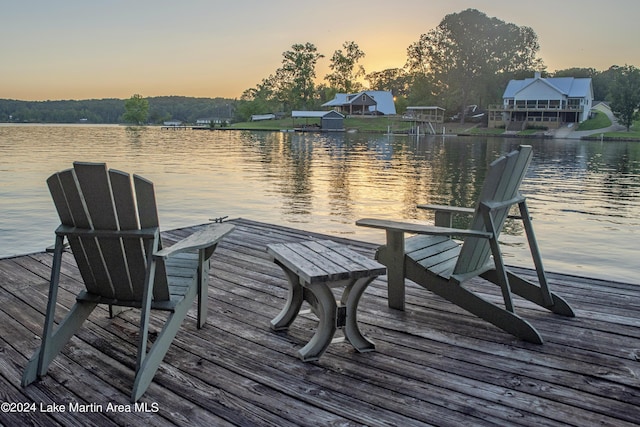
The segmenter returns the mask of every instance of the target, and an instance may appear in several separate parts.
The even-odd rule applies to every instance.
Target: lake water
[[[143,175],[155,183],[162,229],[167,229],[203,223],[217,216],[241,217],[334,235],[384,243],[384,231],[354,226],[356,220],[363,217],[433,221],[432,213],[415,209],[419,203],[473,206],[487,166],[493,159],[525,142],[534,146],[534,158],[521,190],[528,200],[545,266],[550,271],[640,283],[638,272],[640,249],[640,143],[460,137],[416,137],[357,134],[308,134],[275,132],[166,130],[146,127],[135,132],[119,126],[61,125],[0,125],[0,257],[40,251],[54,243],[53,232],[58,222],[45,182],[50,173],[70,167],[74,160],[107,162],[110,167]],[[508,264],[531,267],[522,225],[509,222],[501,238]]]

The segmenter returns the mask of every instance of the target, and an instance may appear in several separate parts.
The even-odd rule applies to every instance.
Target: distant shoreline
[[[558,137],[547,131],[539,131],[535,133],[500,133],[483,128],[456,123],[444,123],[446,133],[427,134],[427,136],[457,136],[464,137],[468,136],[485,137],[519,138],[526,139],[576,139],[592,141],[615,142],[640,142],[640,136],[631,136],[627,137],[618,135],[620,132],[615,132],[617,135],[613,136],[599,130],[592,130],[592,134],[576,138]],[[224,127],[210,127],[194,125],[168,126],[157,124],[150,124],[139,127],[152,127],[170,130],[230,131],[290,132],[311,132],[304,130],[295,130],[290,123],[278,125],[262,126],[252,126],[245,122]],[[329,133],[353,133],[416,136],[407,129],[393,129],[388,133],[389,128],[386,124],[373,128],[361,127],[356,124],[352,124],[344,130],[327,132],[318,130],[312,132]],[[38,123],[0,122],[0,126],[110,126],[133,127],[129,124],[93,123]],[[367,120],[367,125],[371,125],[371,120]],[[633,135],[638,134],[631,131]],[[483,129],[488,131],[483,133]]]

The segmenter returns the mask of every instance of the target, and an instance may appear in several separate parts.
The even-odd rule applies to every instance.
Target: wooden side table
[[[279,315],[271,321],[271,329],[276,331],[287,330],[300,312],[303,301],[307,301],[315,315],[319,318],[319,325],[313,337],[297,354],[304,362],[318,360],[332,342],[337,342],[333,338],[337,329],[343,329],[344,337],[358,352],[366,352],[375,350],[374,343],[365,338],[358,328],[356,316],[358,304],[362,294],[371,281],[376,277],[386,273],[386,266],[353,251],[345,246],[330,240],[318,240],[293,243],[274,244],[268,245],[267,251],[287,275],[289,284],[289,295],[285,306]],[[330,288],[345,286],[341,299],[337,302]]]

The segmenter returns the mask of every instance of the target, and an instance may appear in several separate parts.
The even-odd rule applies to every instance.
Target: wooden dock
[[[316,323],[312,314],[299,316],[288,332],[271,332],[268,322],[282,310],[287,294],[287,281],[281,269],[270,261],[265,250],[267,244],[327,236],[237,218],[235,231],[222,242],[214,255],[209,286],[209,322],[201,331],[195,328],[195,307],[191,310],[139,407],[129,404],[137,337],[136,310],[109,320],[106,309],[98,309],[52,364],[47,377],[25,389],[20,386],[21,372],[39,341],[44,315],[52,256],[46,252],[0,260],[0,425],[81,426],[137,425],[188,426],[300,426],[359,425],[382,426],[448,425],[455,426],[637,426],[640,420],[640,286],[549,273],[552,286],[572,304],[578,315],[573,320],[556,316],[517,298],[515,308],[541,332],[546,341],[543,346],[522,342],[411,283],[407,290],[407,312],[387,308],[385,275],[376,279],[363,294],[358,315],[361,331],[376,344],[376,352],[359,354],[347,343],[333,344],[318,362],[302,363],[295,353],[312,336]],[[71,255],[65,254],[59,299],[66,310],[73,304],[74,295],[82,286]],[[368,256],[373,256],[375,245],[331,237]],[[500,301],[497,287],[482,286],[489,298]],[[186,233],[183,229],[163,233],[169,242]]]

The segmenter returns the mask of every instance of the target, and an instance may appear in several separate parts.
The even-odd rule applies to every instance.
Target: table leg
[[[376,276],[361,278],[351,283],[346,287],[340,302],[346,306],[346,323],[344,327],[344,334],[346,338],[358,352],[367,352],[375,350],[375,344],[364,337],[359,329],[357,321],[357,311],[360,298],[367,287]]]
[[[314,313],[318,316],[319,320],[318,326],[314,335],[311,339],[298,353],[299,357],[305,362],[318,360],[330,344],[336,330],[336,317],[337,307],[335,299],[329,287],[324,283],[315,283],[307,286],[307,290],[311,292],[315,298],[314,305]]]
[[[302,287],[296,274],[282,264],[278,263],[287,276],[289,285],[289,291],[287,301],[284,308],[282,310],[271,322],[271,329],[275,331],[287,330],[298,314],[302,305],[304,296]]]

